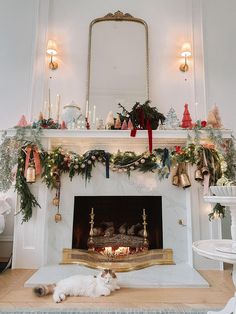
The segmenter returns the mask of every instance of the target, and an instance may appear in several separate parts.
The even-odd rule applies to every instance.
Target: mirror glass
[[[94,123],[96,118],[105,120],[109,112],[112,111],[115,117],[117,112],[121,112],[118,107],[118,103],[124,105],[129,111],[137,101],[142,103],[149,99],[148,90],[148,30],[147,25],[143,20],[135,18],[128,14],[124,14],[119,11],[114,14],[109,14],[103,18],[99,18],[93,21],[90,25],[89,52],[88,65],[88,81],[87,98],[89,106],[90,116],[90,121]]]

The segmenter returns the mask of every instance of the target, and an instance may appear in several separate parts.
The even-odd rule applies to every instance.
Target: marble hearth
[[[171,182],[171,177],[160,182],[154,173],[143,174],[139,172],[132,172],[130,179],[126,174],[110,173],[110,178],[106,180],[105,171],[103,165],[97,165],[92,175],[91,181],[86,184],[82,178],[76,176],[71,183],[67,175],[62,177],[60,212],[62,216],[62,222],[55,223],[54,218],[57,209],[52,204],[54,193],[46,188],[45,184],[38,181],[30,187],[36,196],[42,208],[34,209],[32,220],[21,225],[21,215],[16,215],[15,220],[13,262],[13,268],[38,268],[42,266],[59,264],[62,259],[62,252],[64,248],[72,248],[72,240],[74,201],[75,197],[82,196],[162,196],[162,203],[163,248],[169,248],[173,249],[175,264],[184,264],[198,268],[220,268],[219,263],[205,260],[192,254],[192,242],[201,239],[220,238],[220,223],[216,221],[210,224],[208,220],[208,214],[211,206],[203,201],[202,187],[194,181],[193,174],[194,169],[190,169],[191,188],[186,190],[173,186]],[[110,152],[119,150],[124,151],[129,150],[139,152],[145,151],[147,147],[147,135],[145,131],[139,132],[137,139],[129,138],[129,131],[67,131],[52,130],[44,132],[42,141],[45,148],[50,149],[60,143],[64,148],[82,153],[90,149],[104,149]],[[153,147],[165,147],[184,144],[187,138],[186,131],[154,131]]]

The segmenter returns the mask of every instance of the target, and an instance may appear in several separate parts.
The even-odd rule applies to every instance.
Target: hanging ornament
[[[29,183],[34,183],[36,180],[36,170],[34,164],[31,162],[28,167],[26,173],[26,182]]]
[[[56,223],[60,222],[62,219],[62,217],[60,213],[58,212],[56,213],[54,218]]]
[[[172,185],[177,186],[179,186],[179,166],[178,164],[176,172],[172,179]]]
[[[192,121],[188,108],[188,104],[185,104],[184,107],[185,107],[184,111],[183,116],[181,127],[184,128],[191,128],[192,126]]]
[[[26,153],[25,168],[24,175],[26,179],[27,183],[31,181],[27,181],[28,173],[32,173],[32,181],[33,179],[33,175],[35,176],[34,181],[31,182],[35,182],[36,176],[37,174],[38,176],[41,172],[41,166],[39,154],[37,147],[29,145],[24,151]],[[34,168],[34,172],[33,169],[28,169],[30,168]]]
[[[59,206],[60,200],[58,197],[59,196],[56,196],[54,197],[52,202],[54,206]]]
[[[194,176],[196,181],[201,182],[199,181],[203,181],[204,178],[202,173],[201,169],[197,169],[195,172],[195,175]]]
[[[190,187],[191,185],[187,172],[186,168],[186,164],[185,163],[181,163],[179,166],[179,185],[185,189],[186,188]]]
[[[177,117],[175,110],[171,107],[166,116],[166,119],[164,123],[165,127],[165,128],[170,129],[176,128],[179,127],[180,123],[178,118]]]

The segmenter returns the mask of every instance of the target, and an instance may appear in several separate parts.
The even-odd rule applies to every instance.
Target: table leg
[[[230,313],[236,314],[235,306],[236,302],[235,304],[235,298],[236,296],[233,297],[228,301],[226,305],[222,310],[218,311],[208,311],[207,314],[232,314]]]

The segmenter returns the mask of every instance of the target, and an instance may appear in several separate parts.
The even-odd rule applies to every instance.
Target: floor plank
[[[8,270],[0,275],[0,308],[51,308],[97,308],[136,308],[159,309],[172,309],[185,308],[186,310],[195,309],[222,308],[234,293],[234,288],[231,277],[231,271],[200,271],[201,275],[210,283],[210,288],[168,288],[146,289],[132,289],[124,288],[107,297],[96,298],[80,297],[70,297],[64,302],[60,304],[56,304],[52,301],[52,297],[48,296],[41,298],[36,297],[32,292],[32,288],[23,288],[24,283],[34,272],[34,270],[13,269],[15,270]]]

